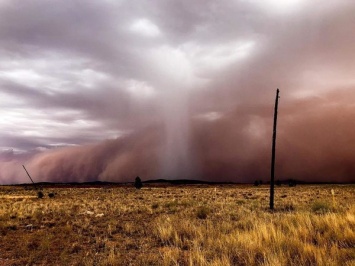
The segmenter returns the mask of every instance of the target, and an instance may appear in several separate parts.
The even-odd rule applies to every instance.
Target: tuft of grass
[[[295,208],[294,204],[290,203],[286,204],[280,209],[283,211],[290,212],[295,211],[296,208]]]
[[[330,203],[323,201],[316,201],[312,204],[311,208],[314,213],[319,214],[323,214],[327,213],[332,212],[332,207]]]
[[[154,203],[151,205],[152,209],[156,209],[160,206],[159,205],[158,203]]]

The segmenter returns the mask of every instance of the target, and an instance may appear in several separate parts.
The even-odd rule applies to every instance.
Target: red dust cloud
[[[148,127],[138,133],[118,139],[104,141],[99,144],[58,149],[37,154],[28,160],[23,160],[36,181],[67,182],[79,182],[100,180],[120,182],[131,181],[138,175],[144,180],[159,178],[189,178],[214,181],[252,182],[257,179],[268,180],[270,171],[271,143],[273,104],[255,107],[243,106],[214,119],[192,119],[189,151],[193,158],[193,169],[180,169],[168,176],[162,176],[162,153],[164,141],[164,127],[160,125]],[[286,100],[282,103],[282,89],[281,92],[277,140],[276,179],[295,179],[310,182],[354,182],[355,172],[355,126],[354,122],[355,110],[353,103],[355,99],[355,91],[349,90],[345,93],[329,93],[326,97],[292,101]],[[16,182],[26,182],[25,173],[21,172],[21,162],[9,158],[1,164],[1,179]],[[176,156],[177,163],[181,159]]]

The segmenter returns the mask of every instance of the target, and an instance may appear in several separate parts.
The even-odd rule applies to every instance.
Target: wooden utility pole
[[[275,106],[274,111],[274,119],[273,128],[272,147],[272,152],[271,167],[271,171],[270,190],[270,209],[273,210],[274,208],[274,184],[275,164],[275,159],[276,139],[276,135],[277,121],[278,109],[279,93],[279,89],[277,89],[276,94]]]

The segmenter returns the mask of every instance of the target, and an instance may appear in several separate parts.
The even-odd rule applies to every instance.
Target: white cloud
[[[106,73],[100,72],[99,71],[88,68],[72,73],[76,76],[75,79],[77,83],[77,84],[90,89],[97,89],[99,85],[103,82],[107,82],[110,81],[110,77]]]
[[[251,55],[255,46],[255,42],[251,40],[247,40],[243,41],[240,40],[231,42],[212,45],[205,45],[198,43],[194,42],[190,42],[183,45],[182,48],[186,53],[191,61],[194,63],[194,67],[200,72],[206,71],[211,72],[222,70],[227,67],[231,64],[237,62],[246,58]]]
[[[41,75],[38,73],[31,69],[13,69],[15,70],[1,71],[0,72],[0,78],[3,79],[15,82],[20,84],[33,86],[35,87],[45,82],[46,78]]]
[[[129,92],[129,93],[135,97],[140,98],[150,98],[154,96],[156,92],[154,88],[145,82],[132,79],[126,82],[126,88]]]
[[[281,14],[289,14],[301,10],[306,1],[304,0],[252,0],[251,2],[259,5],[267,10],[272,13]]]
[[[8,81],[25,86],[30,87],[35,90],[47,93],[49,95],[53,95],[58,92],[71,92],[80,86],[90,89],[97,89],[98,84],[108,81],[110,77],[106,74],[90,67],[91,64],[95,66],[95,62],[89,60],[81,57],[63,55],[56,53],[42,53],[43,58],[27,59],[29,58],[16,58],[16,60],[11,60],[11,58],[6,58],[0,61],[0,80]]]
[[[149,20],[144,18],[137,20],[131,24],[130,29],[131,31],[147,37],[156,37],[160,35],[161,33],[159,27]]]
[[[148,55],[148,59],[151,63],[151,67],[155,76],[155,79],[160,88],[166,91],[172,91],[178,89],[189,89],[199,84],[202,81],[197,77],[195,76],[194,69],[191,61],[188,57],[185,51],[179,47],[174,47],[163,45],[159,47],[152,50]]]

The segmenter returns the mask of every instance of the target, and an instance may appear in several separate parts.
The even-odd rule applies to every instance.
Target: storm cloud
[[[281,90],[277,146],[277,179],[293,178],[309,181],[355,182],[355,104],[355,34],[355,4],[345,0],[333,2],[296,0],[202,1],[82,1],[38,1],[2,0],[0,4],[0,150],[0,183],[15,183],[28,181],[21,164],[25,164],[37,181],[85,181],[89,180],[130,181],[139,174],[143,179],[160,178],[192,178],[219,181],[247,182],[269,178],[273,107],[276,88]]]

